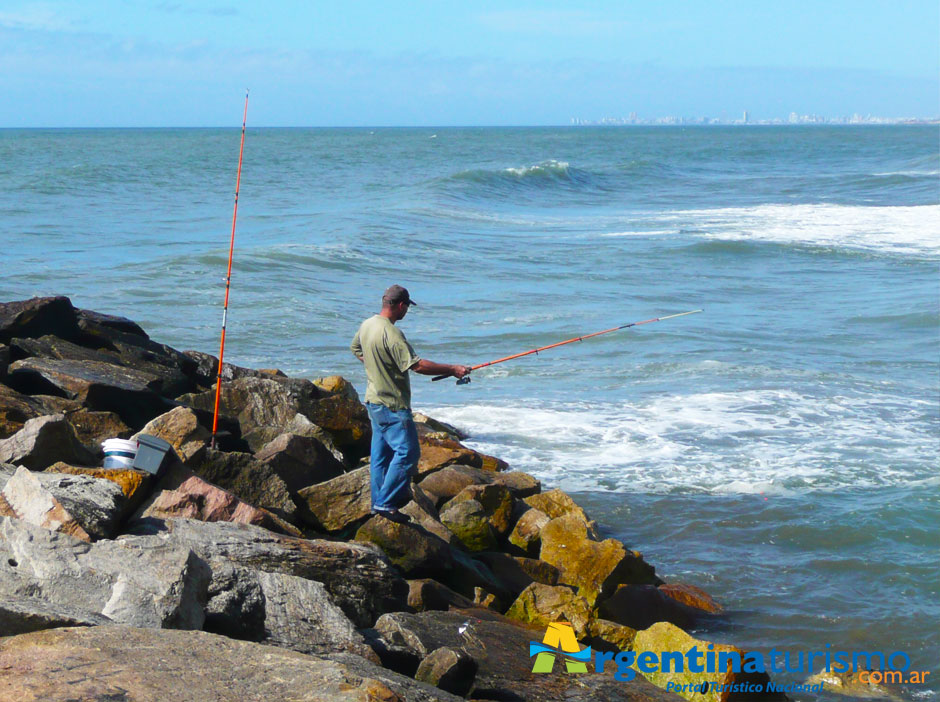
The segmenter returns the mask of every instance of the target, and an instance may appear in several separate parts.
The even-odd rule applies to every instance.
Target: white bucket
[[[115,439],[105,440],[102,444],[105,456],[103,466],[105,468],[129,468],[132,466],[138,450],[138,443],[136,439],[132,440]]]

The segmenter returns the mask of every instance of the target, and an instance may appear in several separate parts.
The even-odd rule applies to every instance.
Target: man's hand
[[[471,372],[471,368],[467,366],[459,365],[452,366],[452,370],[454,377],[459,379],[464,377]]]

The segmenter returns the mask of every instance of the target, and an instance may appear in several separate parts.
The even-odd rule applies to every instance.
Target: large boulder
[[[492,471],[501,471],[509,467],[506,463],[495,458],[472,450],[455,440],[448,438],[440,438],[431,435],[419,436],[421,452],[418,465],[418,475],[422,476],[452,465],[460,464]]]
[[[103,460],[104,454],[102,444],[107,439],[116,438],[127,439],[134,433],[121,419],[116,413],[108,411],[96,411],[83,408],[67,413],[68,421],[73,427],[79,440],[94,457],[96,463]]]
[[[94,612],[56,604],[34,597],[5,593],[0,602],[0,630],[4,637],[61,627],[98,626],[113,623],[109,618]]]
[[[408,604],[414,611],[437,610],[447,610],[452,608],[463,609],[474,607],[473,601],[433,579],[423,578],[408,581],[409,589]]]
[[[222,559],[244,568],[265,572],[293,575],[322,583],[334,601],[357,627],[370,627],[381,613],[407,608],[408,584],[398,576],[380,550],[371,544],[307,539],[279,535],[258,527],[227,522],[208,523],[184,519],[169,519],[164,521],[147,520],[130,525],[132,532],[138,534],[157,534],[171,543],[191,549],[208,563]]]
[[[787,700],[786,696],[781,693],[769,693],[765,691],[769,676],[765,673],[734,673],[729,665],[727,669],[714,672],[692,672],[684,667],[666,672],[642,673],[650,682],[664,689],[671,683],[679,696],[691,701],[726,702],[730,699],[767,700]],[[730,645],[718,644],[694,638],[676,626],[663,622],[637,632],[634,642],[634,648],[638,658],[645,652],[653,652],[660,661],[664,652],[686,652],[695,647],[700,651],[714,651],[716,657],[723,652],[735,652],[743,659],[747,652]],[[732,697],[731,686],[738,683],[760,685],[762,692],[753,692],[743,696]],[[708,683],[708,690],[703,694],[696,690],[704,683]]]
[[[597,525],[586,513],[581,507],[577,505],[571,497],[558,488],[530,496],[523,499],[526,504],[546,514],[551,519],[573,514],[586,526],[589,538],[597,540]]]
[[[141,470],[130,468],[108,468],[75,466],[62,462],[57,462],[47,468],[44,472],[80,476],[87,476],[91,478],[107,480],[115,484],[121,491],[126,499],[118,519],[119,521],[129,514],[133,512],[150,493],[150,489],[154,481],[153,474]]]
[[[268,511],[245,502],[234,495],[206,481],[181,464],[175,463],[160,480],[150,498],[143,504],[138,513],[138,517],[164,519],[178,517],[211,522],[221,521],[257,525],[273,531],[289,535],[300,536],[300,532],[292,525]]]
[[[10,361],[10,348],[5,344],[0,343],[0,382],[6,377],[7,371]]]
[[[661,593],[682,604],[713,615],[721,615],[724,611],[723,607],[702,589],[692,585],[681,583],[669,583],[658,586]]]
[[[541,560],[515,556],[499,552],[475,553],[475,558],[485,564],[514,594],[518,594],[532,583],[536,582],[548,585],[556,585],[560,575],[557,568]]]
[[[251,700],[287,700],[301,702],[462,702],[462,698],[390,671],[349,653],[334,654],[330,659],[197,631],[163,631],[118,626],[57,629],[0,639],[0,685],[6,699],[22,702],[69,702],[77,700],[140,702],[171,700],[175,702],[243,702]]]
[[[610,539],[599,542],[590,540],[587,527],[581,515],[575,512],[569,512],[550,521],[541,531],[540,559],[557,567],[560,572],[560,582],[578,587],[578,593],[584,596],[592,606],[611,595],[618,585],[625,583],[657,585],[661,582],[656,576],[654,568],[645,562],[639,552],[627,550],[618,540]]]
[[[699,620],[708,616],[709,612],[686,605],[666,595],[662,590],[651,584],[644,585],[624,584],[618,586],[614,592],[599,605],[599,613],[605,618],[638,630],[647,628],[657,622],[669,622],[685,629],[690,628]]]
[[[324,482],[340,475],[344,472],[344,465],[338,461],[324,444],[312,437],[288,433],[279,436],[255,454],[255,459],[260,463],[269,467],[283,480],[289,491],[293,494],[308,486]]]
[[[148,334],[135,322],[125,317],[103,313],[85,309],[77,309],[79,324],[86,323],[91,323],[103,328],[120,332],[133,336],[138,336],[145,340],[149,339]]]
[[[457,505],[464,501],[473,500],[482,506],[487,520],[497,538],[505,537],[512,527],[513,499],[510,489],[503,485],[497,484],[488,484],[484,485],[472,485],[465,488],[452,499],[445,504],[442,512]]]
[[[164,380],[159,375],[114,364],[97,361],[82,361],[35,358],[28,358],[12,363],[9,369],[8,385],[22,392],[30,394],[44,393],[58,395],[78,401],[88,408],[101,411],[114,411],[131,428],[138,429],[153,417],[169,409],[169,401],[160,396]]]
[[[260,463],[252,454],[240,452],[228,452],[209,449],[198,453],[189,461],[188,467],[201,478],[226,490],[245,502],[267,510],[292,523],[298,522],[296,505],[283,479],[268,465]]]
[[[521,622],[545,628],[550,622],[570,622],[578,639],[590,637],[590,627],[593,617],[592,608],[586,599],[576,594],[573,588],[561,585],[553,586],[532,582],[519,596],[506,612],[506,616]]]
[[[9,509],[7,516],[15,516],[41,527],[69,534],[83,540],[109,538],[113,536],[123,513],[127,500],[120,487],[113,482],[84,475],[73,475],[50,473],[35,473],[21,466],[0,492],[0,496]]]
[[[19,431],[29,419],[52,413],[48,412],[41,401],[29,395],[23,394],[3,384],[0,384],[0,439],[5,439]]]
[[[555,702],[562,700],[573,702],[660,702],[675,701],[681,698],[657,688],[639,677],[629,682],[616,681],[610,674],[589,673],[574,675],[563,674],[555,666],[556,674],[532,673],[533,661],[527,655],[530,643],[542,640],[546,630],[528,627],[486,610],[475,609],[448,612],[428,611],[415,614],[400,612],[383,615],[376,624],[375,629],[381,643],[379,653],[386,665],[413,675],[421,661],[437,649],[445,647],[463,651],[471,656],[478,666],[471,695],[472,699],[521,700],[528,702]]]
[[[18,432],[9,438],[0,440],[0,461],[24,466],[33,470],[41,470],[58,461],[88,465],[94,463],[94,457],[81,443],[73,427],[62,414],[38,417],[28,420]]]
[[[146,434],[165,440],[171,445],[179,458],[187,464],[194,459],[198,459],[200,455],[207,447],[211,438],[211,432],[200,424],[197,416],[190,408],[182,407],[175,408],[149,421],[135,436]]]
[[[367,541],[380,547],[390,561],[399,568],[406,577],[418,578],[423,577],[432,577],[441,572],[453,569],[453,552],[449,545],[422,527],[414,524],[400,524],[379,516],[374,516],[359,528],[355,536],[356,541]]]
[[[637,633],[635,629],[601,618],[593,618],[589,626],[590,642],[592,647],[597,650],[618,652],[622,651],[633,650],[634,641]]]
[[[477,668],[477,664],[469,654],[462,650],[448,647],[441,647],[433,651],[421,661],[415,674],[415,679],[455,694],[463,696],[468,694],[472,688]]]
[[[267,643],[305,653],[329,653],[343,651],[357,654],[378,661],[360,633],[332,599],[322,584],[312,580],[286,574],[255,571],[252,576],[257,579],[264,603],[264,615],[260,640]]]
[[[34,298],[23,301],[0,303],[0,342],[7,343],[14,338],[40,337],[49,334],[66,339],[76,339],[80,335],[77,313],[68,297],[56,297]]]
[[[517,520],[508,538],[508,542],[522,554],[531,557],[537,557],[541,547],[541,530],[552,520],[547,514],[538,509],[529,507]]]
[[[312,524],[315,528],[327,531],[339,531],[369,516],[371,507],[370,482],[370,472],[368,467],[363,467],[321,483],[300,490],[298,496],[309,513]]]
[[[198,629],[202,627],[210,573],[206,564],[190,550],[167,542],[134,540],[102,541],[91,544],[14,519],[0,517],[0,601],[8,596],[30,597],[64,608],[103,615],[116,622],[145,627]]]
[[[449,503],[445,505],[440,514],[441,522],[471,551],[486,551],[495,549],[498,543],[498,535],[491,524],[488,513],[483,504],[474,499],[465,499],[453,504]]]

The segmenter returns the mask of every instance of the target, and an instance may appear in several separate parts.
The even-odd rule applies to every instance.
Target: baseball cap
[[[409,306],[418,304],[411,299],[407,289],[397,284],[389,287],[383,294],[383,302],[389,304],[407,303]]]

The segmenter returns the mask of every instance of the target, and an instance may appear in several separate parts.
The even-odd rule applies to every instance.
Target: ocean
[[[364,391],[365,375],[347,347],[359,321],[377,310],[381,293],[390,283],[404,284],[418,303],[400,325],[422,358],[469,365],[629,322],[701,308],[704,312],[618,332],[478,371],[469,386],[414,377],[415,407],[471,432],[470,444],[573,494],[610,535],[643,552],[663,578],[702,586],[726,606],[729,616],[695,634],[761,651],[905,651],[917,670],[934,670],[934,680],[901,691],[907,699],[935,698],[940,687],[940,519],[940,296],[940,161],[936,126],[796,127],[247,129],[225,357],[234,363],[310,377],[340,373]],[[103,130],[0,130],[0,301],[64,293],[78,306],[128,316],[171,346],[217,353],[239,140],[239,129],[111,129]],[[802,682],[809,673],[775,674],[777,682]]]

